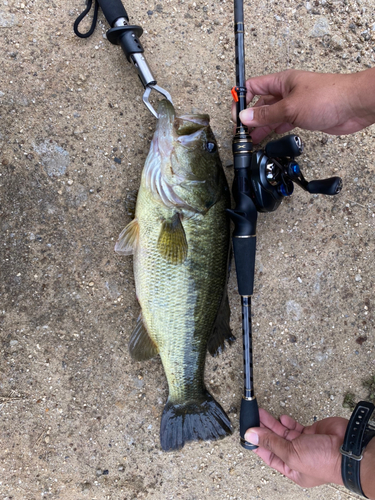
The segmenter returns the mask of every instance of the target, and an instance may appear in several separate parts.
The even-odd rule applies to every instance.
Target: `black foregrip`
[[[307,191],[312,194],[316,194],[333,195],[337,194],[341,191],[342,187],[342,179],[339,177],[334,177],[326,179],[310,181],[306,186]]]
[[[129,20],[127,13],[121,1],[122,0],[98,0],[100,6],[110,26],[113,27],[116,20],[120,18],[125,18],[128,22]]]
[[[256,236],[244,238],[233,237],[232,241],[236,268],[238,287],[238,291],[241,296],[251,296],[253,293],[254,281],[256,246]]]
[[[243,398],[241,403],[240,418],[240,429],[241,445],[245,448],[251,450],[258,448],[258,446],[248,443],[245,439],[245,433],[249,428],[254,427],[260,427],[260,422],[258,406],[256,398],[249,400]]]
[[[265,150],[266,155],[272,157],[291,157],[293,158],[300,155],[303,149],[302,147],[302,143],[299,137],[294,135],[288,135],[277,140],[271,141],[266,145]]]

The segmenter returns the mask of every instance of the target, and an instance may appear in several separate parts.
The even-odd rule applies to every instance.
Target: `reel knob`
[[[292,194],[294,190],[294,186],[293,182],[289,181],[280,184],[277,189],[279,194],[284,197],[288,197],[288,196],[292,195]]]
[[[285,157],[293,158],[302,154],[303,150],[303,145],[302,141],[300,137],[296,135],[288,135],[278,139],[270,142],[266,145],[265,150],[266,155],[271,157],[282,158],[287,158]]]

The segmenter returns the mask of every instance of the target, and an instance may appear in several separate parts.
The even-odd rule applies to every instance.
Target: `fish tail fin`
[[[161,421],[160,434],[161,447],[165,451],[180,449],[184,446],[185,442],[201,440],[215,440],[220,439],[232,433],[231,423],[227,415],[221,406],[206,390],[199,401],[192,401],[182,404],[174,404],[168,401],[164,409]]]

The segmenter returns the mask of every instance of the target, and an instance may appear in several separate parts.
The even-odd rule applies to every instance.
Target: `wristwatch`
[[[369,402],[364,401],[360,401],[355,408],[352,414],[347,427],[343,444],[340,448],[342,459],[341,469],[342,477],[345,487],[355,493],[367,498],[363,493],[360,480],[360,464],[366,447],[369,442],[375,435],[375,421],[370,421],[375,405]]]

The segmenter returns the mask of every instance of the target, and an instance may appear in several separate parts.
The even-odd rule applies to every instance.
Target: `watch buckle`
[[[361,461],[363,457],[363,454],[359,455],[354,455],[352,451],[346,451],[342,448],[344,447],[342,445],[340,448],[340,453],[345,456],[356,461]]]

